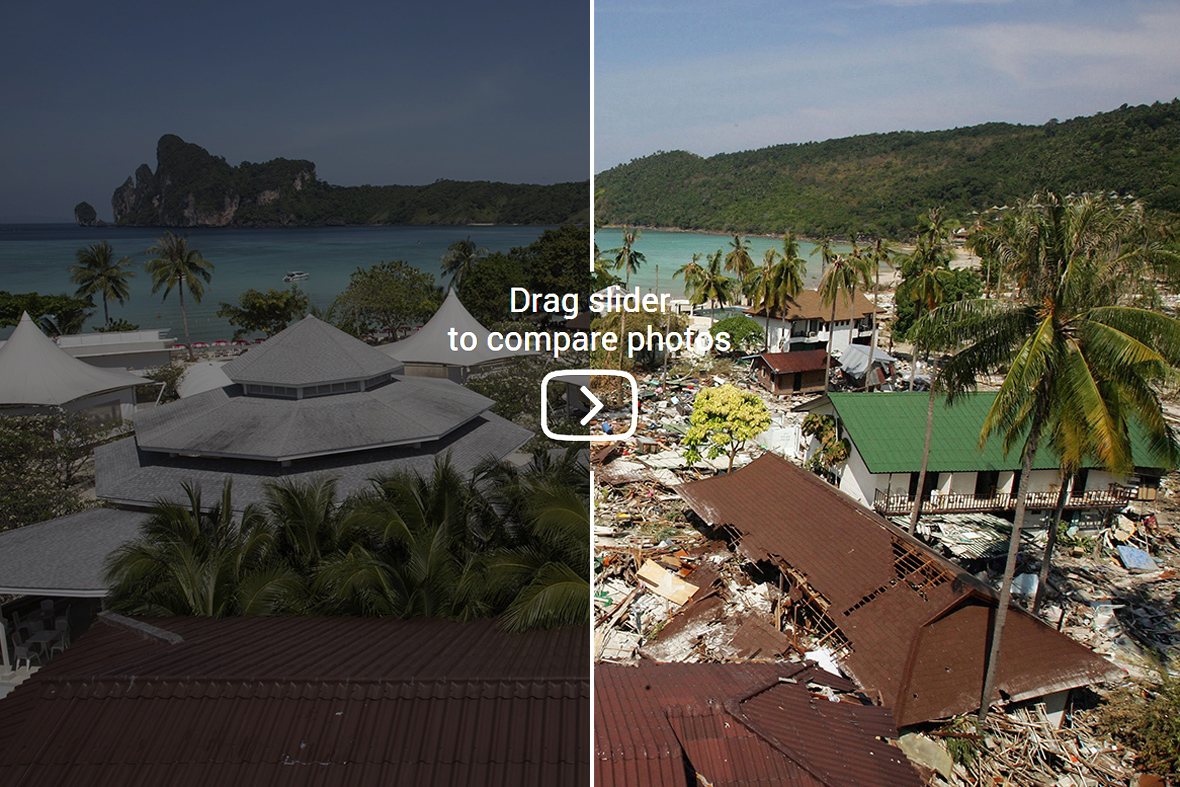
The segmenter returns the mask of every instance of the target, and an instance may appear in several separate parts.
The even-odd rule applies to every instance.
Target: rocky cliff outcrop
[[[115,222],[119,224],[176,227],[211,227],[285,223],[282,201],[285,193],[297,193],[309,182],[316,182],[315,167],[312,162],[277,159],[261,164],[244,162],[236,168],[197,145],[189,143],[174,135],[164,135],[157,144],[157,165],[155,171],[145,163],[112,194],[112,206]],[[273,205],[277,208],[258,214],[248,210],[252,207],[266,208]],[[240,214],[246,208],[247,217]]]
[[[164,135],[157,144],[157,169],[142,164],[111,196],[115,224],[133,226],[182,227],[319,226],[388,224],[449,225],[477,223],[520,224],[587,223],[589,214],[589,182],[546,185],[440,181],[427,186],[339,187],[317,180],[314,162],[279,158],[263,163],[243,162],[238,166],[174,135]]]
[[[98,219],[96,210],[87,202],[84,201],[77,204],[74,209],[74,214],[75,220],[80,226],[87,227],[102,227],[107,226],[105,222]]]

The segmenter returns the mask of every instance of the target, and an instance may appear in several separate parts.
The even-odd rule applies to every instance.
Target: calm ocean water
[[[289,286],[281,281],[286,272],[299,269],[311,275],[298,285],[315,306],[326,308],[346,286],[353,270],[383,261],[403,260],[424,271],[439,275],[439,259],[452,242],[470,237],[480,246],[502,252],[534,242],[546,227],[526,226],[405,227],[401,226],[262,229],[189,229],[189,246],[199,250],[216,268],[200,305],[186,296],[185,305],[193,340],[229,339],[233,329],[216,315],[219,300],[235,303],[245,289],[280,289]],[[117,256],[130,256],[136,263],[131,296],[125,305],[110,304],[111,319],[123,318],[144,328],[170,328],[172,336],[183,342],[183,331],[176,290],[163,301],[162,292],[153,296],[143,265],[151,257],[145,252],[164,232],[157,228],[84,228],[69,224],[40,224],[32,225],[0,225],[0,291],[72,294],[76,288],[67,273],[78,249],[103,240],[111,242]],[[86,329],[102,322],[101,304]],[[11,333],[12,328],[0,330],[0,340]]]
[[[638,285],[646,291],[655,291],[658,275],[659,291],[684,293],[683,278],[673,278],[673,274],[681,267],[691,261],[694,253],[701,254],[701,265],[705,264],[708,254],[720,249],[727,253],[730,249],[731,235],[689,232],[643,230],[633,249],[645,255],[646,261],[636,274],[631,275],[630,283],[632,287]],[[807,262],[806,287],[817,287],[821,271],[820,255],[809,256],[816,247],[813,243],[800,242],[801,254]],[[782,241],[768,238],[750,237],[750,254],[756,265],[761,265],[765,252],[772,247],[781,251]],[[619,247],[622,242],[622,231],[616,228],[605,228],[597,231],[594,236],[601,251]],[[833,244],[833,250],[842,253],[850,250],[850,246],[843,244]]]

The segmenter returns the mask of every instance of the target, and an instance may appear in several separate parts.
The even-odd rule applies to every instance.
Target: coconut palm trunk
[[[1050,566],[1057,539],[1058,531],[1064,510],[1075,478],[1072,474],[1066,474],[1062,481],[1050,523],[1035,595],[1032,610],[1034,614],[1039,613],[1044,600]]]
[[[928,468],[932,432],[935,401],[935,380],[933,374],[928,399],[928,407],[925,437],[923,453],[917,488],[912,506],[910,521],[908,527],[908,533],[913,535],[922,512],[924,497],[925,481]]]
[[[178,287],[179,302],[188,356],[189,361],[195,360],[192,344],[190,337],[185,308],[184,303],[183,290],[183,286]]]
[[[865,385],[866,391],[871,389],[870,379],[873,372],[874,353],[878,338],[878,311],[880,259],[874,264],[875,276],[872,322],[872,328],[866,374]]]
[[[1016,507],[1005,569],[1001,585],[1001,591],[988,653],[988,659],[977,722],[981,728],[989,713],[996,682],[1005,624],[1010,602],[1026,509],[1026,499],[1029,481],[1047,409],[1048,392],[1042,385],[1042,394],[1039,398],[1034,413],[1025,449]]]
[[[824,395],[827,396],[829,392],[831,367],[832,343],[834,332],[834,325],[836,309],[836,299],[833,298],[831,309],[831,315],[828,327],[827,356],[825,375]]]

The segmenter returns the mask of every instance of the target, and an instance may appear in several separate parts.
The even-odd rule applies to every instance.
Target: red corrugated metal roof
[[[860,785],[917,787],[921,781],[900,751],[876,737],[895,738],[897,733],[887,710],[877,707],[832,702],[812,695],[809,682],[844,690],[855,688],[850,682],[807,665],[782,663],[662,664],[642,662],[634,667],[600,663],[595,670],[596,781],[599,786],[643,785],[688,787],[700,781],[713,785],[789,785],[793,787]]]
[[[511,636],[498,630],[494,621],[451,622],[431,620],[266,618],[213,619],[148,619],[185,639],[175,646],[145,639],[124,629],[101,623],[4,700],[0,717],[0,783],[7,785],[309,784],[536,785],[589,784],[589,693],[588,632],[583,626]]]
[[[805,575],[809,584],[830,602],[829,616],[852,645],[844,665],[865,688],[880,691],[902,726],[971,711],[979,706],[991,612],[997,603],[996,594],[968,573],[930,551],[924,545],[810,473],[773,454],[767,454],[737,472],[683,485],[676,490],[707,523],[732,529],[739,537],[738,548],[751,559],[783,562]],[[1012,698],[1029,698],[1120,676],[1120,669],[1013,605],[1001,655],[998,690]]]
[[[826,350],[800,351],[772,353],[762,353],[757,356],[776,374],[784,374],[825,369],[825,363],[831,368],[837,368],[841,364],[835,359],[829,359]]]

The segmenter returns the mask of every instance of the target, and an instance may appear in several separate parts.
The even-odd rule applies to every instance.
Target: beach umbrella
[[[213,342],[213,347],[226,347],[230,346],[229,341],[225,340],[217,340]]]

